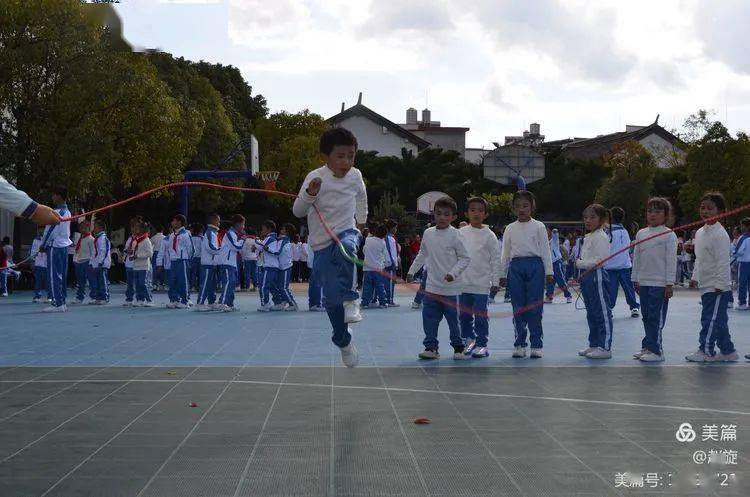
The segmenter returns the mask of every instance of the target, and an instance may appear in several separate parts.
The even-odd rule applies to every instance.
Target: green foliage
[[[512,201],[513,193],[507,193],[495,194],[487,193],[483,193],[479,195],[487,201],[489,209],[488,215],[489,213],[488,221],[492,224],[500,220],[506,221],[510,219],[512,215]]]
[[[259,141],[262,170],[277,170],[281,173],[276,187],[282,191],[297,192],[305,177],[311,170],[320,167],[319,141],[321,133],[329,126],[320,115],[305,110],[295,114],[284,112],[273,114],[258,121],[255,128],[257,137]],[[288,200],[276,196],[274,201],[288,203]]]
[[[653,188],[653,183],[657,168],[654,158],[648,150],[637,142],[632,140],[622,144],[616,145],[613,150],[605,159],[605,164],[611,172],[611,176],[602,185],[596,193],[596,201],[607,207],[620,206],[633,221],[642,219],[645,206]]]
[[[690,144],[686,160],[687,183],[679,190],[679,199],[684,211],[695,219],[698,214],[699,200],[706,191],[717,190],[724,194],[730,207],[744,205],[750,200],[750,140],[746,134],[740,132],[733,138],[724,125],[717,121],[711,124],[704,135]]]
[[[415,234],[418,221],[415,217],[407,213],[403,205],[398,200],[399,196],[397,191],[385,192],[380,198],[377,204],[371,213],[371,219],[375,222],[381,223],[388,219],[398,222],[398,231],[403,234],[408,235]]]
[[[529,185],[528,189],[536,195],[538,216],[548,218],[563,220],[579,220],[583,210],[592,200],[605,179],[609,176],[609,172],[601,160],[583,160],[579,159],[567,160],[559,153],[550,153],[545,160],[545,178]]]

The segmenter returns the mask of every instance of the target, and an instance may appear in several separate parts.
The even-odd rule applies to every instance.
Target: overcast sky
[[[364,104],[393,121],[404,122],[406,107],[431,108],[433,118],[444,125],[470,127],[466,146],[485,147],[507,135],[519,134],[531,122],[539,122],[547,140],[576,136],[591,136],[622,130],[626,124],[649,124],[660,113],[660,125],[679,129],[685,117],[700,108],[710,109],[733,130],[750,130],[750,2],[743,0],[596,0],[343,0],[125,0],[116,7],[123,20],[125,37],[135,46],[160,49],[186,58],[235,65],[257,93],[265,95],[272,112],[284,110],[294,112],[307,108],[327,118],[339,111],[342,101],[351,107],[362,90]]]

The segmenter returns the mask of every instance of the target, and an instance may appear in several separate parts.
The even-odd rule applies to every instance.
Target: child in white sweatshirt
[[[611,349],[613,330],[612,315],[608,290],[608,279],[606,270],[602,266],[610,254],[610,239],[604,229],[609,220],[609,211],[600,204],[591,204],[583,212],[584,225],[589,233],[585,236],[580,257],[577,261],[577,267],[583,271],[580,284],[585,305],[589,330],[589,347],[580,351],[578,355],[592,359],[611,359]]]
[[[672,296],[676,275],[675,268],[677,264],[677,236],[666,224],[670,218],[671,205],[667,199],[655,196],[647,202],[646,217],[649,226],[637,232],[633,254],[631,279],[640,298],[640,306],[645,333],[642,343],[642,350],[633,356],[644,362],[660,362],[664,360],[662,344],[662,332],[666,319],[669,300]]]
[[[388,257],[386,243],[387,229],[384,225],[373,226],[368,237],[366,238],[363,250],[364,255],[362,301],[361,308],[384,308],[388,306],[388,300],[385,285],[390,285],[390,282],[385,275],[384,271],[387,264]]]
[[[429,267],[425,296],[422,312],[425,337],[423,342],[425,350],[418,355],[422,359],[436,359],[440,357],[438,349],[438,329],[441,321],[445,316],[450,332],[450,342],[454,350],[454,360],[461,360],[467,358],[464,354],[464,345],[458,324],[458,298],[462,291],[461,275],[469,265],[470,259],[458,230],[450,224],[456,219],[457,205],[451,197],[443,197],[436,201],[433,208],[436,227],[427,229],[424,233],[419,252],[408,271],[407,280],[413,281],[415,274],[427,263]]]
[[[464,341],[464,354],[477,358],[483,358],[489,356],[488,345],[489,322],[487,305],[490,293],[498,288],[500,272],[500,253],[497,237],[483,222],[488,216],[488,203],[483,197],[473,197],[468,200],[466,216],[470,223],[459,230],[471,261],[468,267],[463,274],[463,291],[459,299],[460,305],[460,322],[461,334]]]
[[[718,216],[726,210],[726,203],[722,193],[710,192],[703,196],[699,209],[701,218],[705,221],[705,225],[696,232],[694,249],[696,258],[690,284],[691,288],[700,288],[702,305],[701,326],[699,337],[699,349],[693,354],[686,356],[686,360],[693,362],[733,362],[739,359],[729,332],[727,307],[732,293],[731,287],[730,266],[731,241],[726,230],[718,220]],[[716,353],[715,348],[718,343],[720,351]]]

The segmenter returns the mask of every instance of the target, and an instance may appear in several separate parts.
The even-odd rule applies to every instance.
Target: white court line
[[[574,403],[586,403],[602,405],[610,405],[626,407],[637,407],[678,410],[679,411],[704,412],[720,414],[732,414],[746,416],[750,416],[750,412],[721,409],[636,403],[562,397],[540,396],[489,393],[458,391],[416,389],[392,387],[359,386],[347,385],[334,385],[333,388],[344,389],[385,391],[411,393],[420,393],[443,394],[478,397],[560,401]],[[223,383],[228,380],[184,380],[159,379],[125,380],[102,380],[86,380],[82,383],[96,382],[111,383],[125,382],[140,383],[158,382],[165,383],[181,382],[186,383]],[[255,380],[229,380],[234,383],[280,386],[331,388],[331,384],[285,382],[275,382]],[[68,383],[82,380],[39,380],[32,383],[55,383],[59,382]],[[0,383],[10,382],[6,380]]]

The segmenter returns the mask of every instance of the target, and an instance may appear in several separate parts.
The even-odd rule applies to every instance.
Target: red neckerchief
[[[173,248],[172,246],[174,252],[176,252],[177,244],[178,233],[176,232],[174,232],[172,236],[173,236],[173,243],[172,241]]]
[[[134,256],[139,244],[147,238],[148,238],[148,234],[144,232],[144,234],[139,235],[134,238],[132,238],[131,245],[131,247],[134,241],[135,245],[132,249]]]
[[[218,232],[217,237],[217,241],[219,248],[221,247],[223,239],[227,232],[227,230],[222,230]]]
[[[75,252],[78,253],[80,249],[81,244],[83,239],[92,235],[90,234],[92,233],[88,232],[83,234],[82,235],[79,239],[76,245]]]

